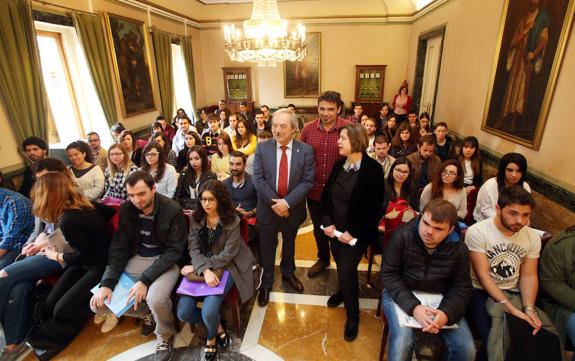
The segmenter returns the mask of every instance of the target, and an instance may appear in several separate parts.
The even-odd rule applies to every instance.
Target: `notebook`
[[[190,281],[186,278],[183,278],[177,290],[177,294],[192,296],[197,297],[215,295],[222,295],[229,275],[229,271],[225,270],[220,281],[219,285],[215,287],[210,287],[204,282],[194,282]]]
[[[126,273],[122,273],[115,288],[114,288],[110,302],[105,305],[118,317],[122,316],[131,306],[132,308],[134,304],[134,300],[133,298],[127,303],[129,291],[136,282],[130,278]],[[97,285],[90,291],[94,294],[97,293],[100,287],[101,286]]]

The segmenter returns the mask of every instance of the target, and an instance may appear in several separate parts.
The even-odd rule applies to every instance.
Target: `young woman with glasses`
[[[170,198],[174,196],[176,189],[178,180],[177,173],[174,167],[166,162],[165,158],[165,154],[161,145],[154,141],[145,145],[143,152],[143,159],[141,170],[150,173],[154,178],[156,191],[160,194]]]
[[[459,219],[464,219],[467,213],[467,194],[464,188],[464,173],[460,162],[454,158],[443,162],[441,170],[433,179],[432,182],[425,186],[421,195],[419,206],[421,212],[431,199],[442,198],[454,205],[457,210],[457,215]]]

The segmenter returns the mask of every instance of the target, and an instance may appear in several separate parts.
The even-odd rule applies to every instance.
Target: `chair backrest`
[[[480,189],[476,188],[472,190],[467,194],[467,213],[464,219],[464,222],[469,226],[473,224],[474,222],[473,213],[476,205],[478,192],[479,190]]]
[[[143,149],[146,145],[147,145],[148,141],[144,139],[137,139],[136,141],[138,145],[138,147]]]

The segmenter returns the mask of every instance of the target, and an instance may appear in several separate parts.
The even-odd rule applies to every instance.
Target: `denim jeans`
[[[61,273],[63,269],[61,265],[57,262],[49,259],[42,255],[35,255],[13,263],[3,270],[9,275],[0,278],[0,318],[5,334],[6,344],[14,344],[22,341],[22,331],[24,324],[28,320],[25,316],[28,311],[27,302],[28,299],[27,294],[34,286],[39,279]]]
[[[225,297],[232,287],[234,283],[233,279],[230,274],[227,281],[222,295],[218,295],[206,296],[203,300],[203,304],[200,310],[197,306],[198,301],[201,301],[201,298],[190,296],[181,296],[177,306],[177,316],[182,321],[195,324],[204,323],[207,332],[205,337],[209,340],[213,339],[217,334],[217,331],[220,320],[220,307]]]
[[[571,343],[571,345],[575,347],[575,313],[571,313],[567,320],[567,337]],[[575,353],[573,353],[572,360],[573,361],[575,361]]]
[[[407,361],[412,359],[414,335],[412,328],[405,327],[401,327],[394,307],[394,303],[390,295],[384,289],[383,296],[383,307],[389,330],[388,361]],[[471,333],[465,319],[461,318],[457,323],[459,327],[456,329],[449,329],[441,330],[439,334],[443,343],[445,352],[443,354],[445,360],[454,361],[473,361],[475,357],[475,347]]]
[[[19,249],[17,250],[9,250],[4,256],[0,258],[0,270],[13,263],[18,255],[20,254],[20,250]]]

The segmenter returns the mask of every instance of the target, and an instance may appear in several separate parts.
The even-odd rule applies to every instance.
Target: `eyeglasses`
[[[120,152],[121,153],[109,153],[111,157],[118,156],[123,156],[124,154]]]
[[[147,158],[154,158],[159,156],[159,153],[155,153],[149,152],[151,153],[146,153],[145,156]]]
[[[394,171],[395,172],[401,175],[405,175],[404,176],[409,174],[410,173],[409,169],[408,171],[404,171],[397,168],[395,168]]]
[[[446,176],[453,177],[457,176],[457,172],[444,170],[441,173],[441,175]]]
[[[202,203],[212,203],[216,201],[216,198],[214,197],[201,197],[200,200]]]

